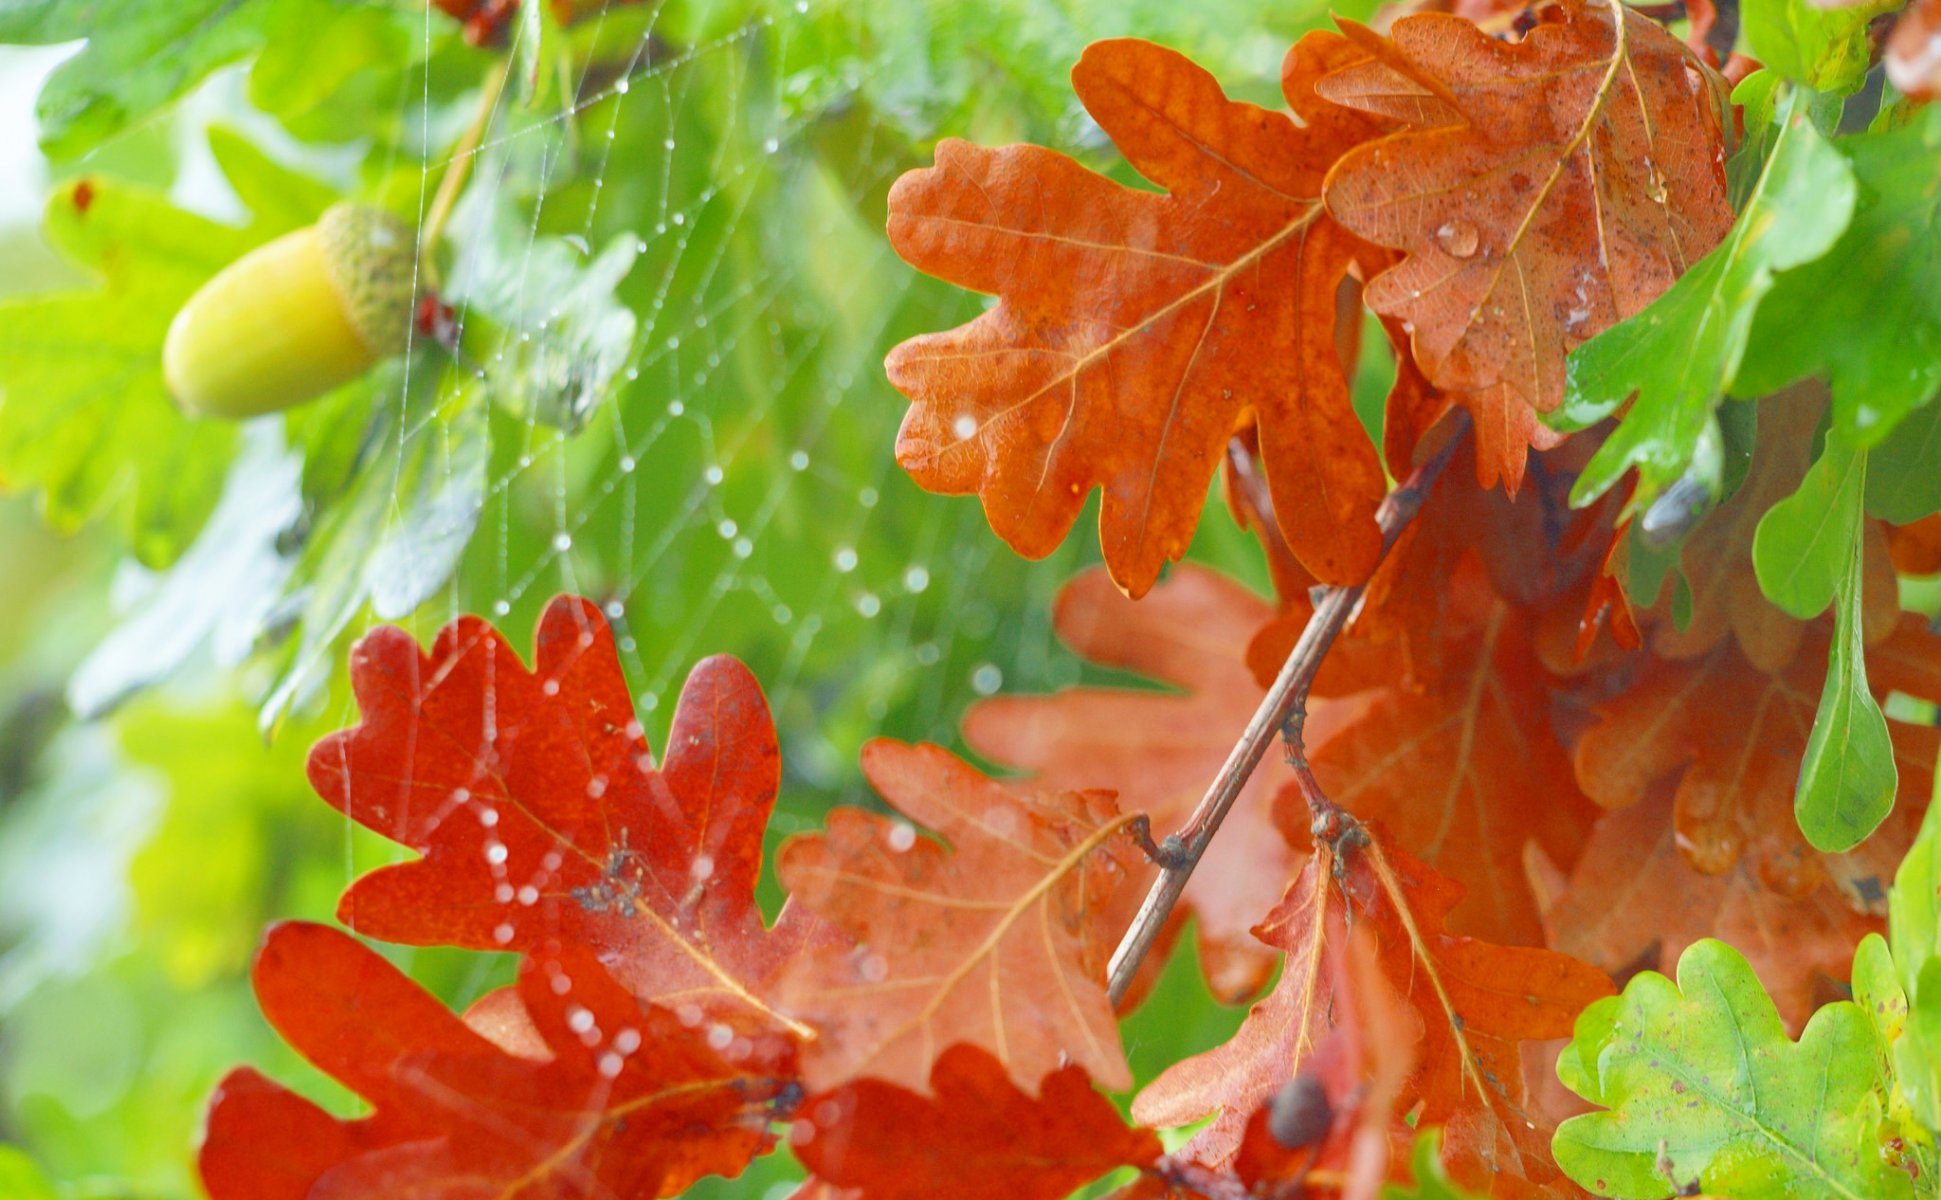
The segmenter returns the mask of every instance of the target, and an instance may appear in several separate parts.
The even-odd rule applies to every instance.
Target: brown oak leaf
[[[363,934],[390,941],[527,951],[557,940],[591,947],[642,997],[667,1006],[745,1023],[786,1027],[765,996],[783,961],[823,931],[791,906],[766,930],[754,894],[765,828],[779,782],[779,753],[765,699],[748,669],[726,655],[704,660],[691,673],[675,711],[665,763],[656,766],[630,698],[606,621],[591,602],[562,597],[549,604],[538,626],[535,664],[529,671],[490,624],[469,616],[446,627],[427,651],[393,626],[375,629],[352,650],[351,675],[363,722],[317,743],[308,770],[319,796],[360,823],[420,852],[421,858],[371,872],[355,882],[340,901],[339,918]]]
[[[1631,687],[1593,705],[1594,720],[1573,749],[1576,778],[1586,794],[1606,808],[1625,808],[1645,800],[1654,786],[1675,776],[1674,827],[1685,859],[1702,872],[1721,874],[1746,857],[1756,879],[1784,895],[1801,896],[1830,881],[1859,909],[1876,911],[1927,800],[1941,734],[1930,728],[1889,721],[1900,778],[1899,801],[1883,827],[1852,852],[1824,855],[1808,847],[1793,816],[1795,782],[1826,674],[1828,627],[1824,620],[1806,627],[1799,651],[1782,672],[1768,673],[1755,667],[1729,642],[1700,658],[1680,661],[1649,657]],[[1941,698],[1941,646],[1918,617],[1903,616],[1888,638],[1867,650],[1868,681],[1877,697],[1896,690],[1921,698]]]
[[[1743,860],[1717,875],[1698,872],[1679,851],[1673,823],[1673,789],[1660,784],[1644,801],[1603,816],[1563,891],[1543,911],[1551,946],[1616,974],[1644,967],[1671,974],[1683,949],[1702,937],[1719,937],[1744,954],[1791,1028],[1797,1032],[1817,1008],[1821,978],[1846,979],[1856,943],[1867,933],[1881,928],[1881,920],[1860,914],[1831,884],[1816,885],[1800,896],[1784,895],[1764,885]]]
[[[1133,39],[1091,44],[1073,71],[1073,88],[1097,123],[1162,194],[1124,187],[1046,148],[1019,144],[991,150],[948,138],[938,145],[936,166],[907,174],[890,193],[889,236],[898,253],[918,269],[1001,300],[966,326],[905,341],[887,359],[889,378],[912,402],[898,439],[897,459],[929,491],[979,494],[993,529],[1022,555],[1041,558],[1065,538],[1093,487],[1104,488],[1100,530],[1105,560],[1119,586],[1140,596],[1187,547],[1230,434],[1253,413],[1280,524],[1301,563],[1326,582],[1355,582],[1373,568],[1381,544],[1373,513],[1385,490],[1380,464],[1353,411],[1334,333],[1336,291],[1359,245],[1329,218],[1320,201],[1322,178],[1343,150],[1375,129],[1360,116],[1327,104],[1299,110],[1303,120],[1226,98],[1213,77],[1175,52]],[[1288,86],[1296,107],[1311,97],[1298,70]]]
[[[1118,932],[1102,922],[1123,871],[1109,845],[1130,822],[1105,791],[1068,792],[995,782],[939,747],[877,740],[863,748],[863,773],[892,807],[947,841],[949,849],[904,822],[849,807],[832,811],[825,832],[791,837],[778,854],[777,873],[792,897],[856,939],[853,947],[826,946],[793,961],[781,984],[785,1006],[817,1032],[803,1050],[803,1076],[811,1090],[825,1090],[867,1075],[920,1092],[941,1052],[957,1042],[992,1052],[1021,1086],[1033,1085],[1049,1070],[1070,1061],[1114,1090],[1129,1087],[1130,1077],[1105,984],[1105,964]]]
[[[1402,129],[1349,151],[1327,178],[1327,210],[1354,234],[1405,253],[1400,263],[1371,280],[1365,295],[1371,309],[1406,323],[1421,370],[1436,386],[1465,396],[1479,427],[1481,477],[1520,478],[1524,444],[1542,429],[1528,411],[1547,412],[1562,402],[1565,353],[1607,327],[1641,310],[1720,240],[1733,220],[1725,187],[1723,130],[1717,82],[1681,43],[1652,21],[1613,2],[1564,0],[1556,14],[1515,42],[1496,40],[1461,17],[1433,12],[1396,19],[1385,38],[1351,21],[1340,26],[1369,56],[1319,80],[1317,92],[1337,104],[1404,124]]]

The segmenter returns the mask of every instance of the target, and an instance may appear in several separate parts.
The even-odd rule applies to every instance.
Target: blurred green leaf
[[[1552,1145],[1559,1164],[1579,1185],[1600,1195],[1656,1200],[1694,1180],[1707,1192],[1747,1200],[1840,1197],[1846,1200],[1886,1200],[1913,1195],[1910,1179],[1881,1159],[1873,1144],[1882,1088],[1869,1020],[1853,1002],[1830,1003],[1813,1015],[1797,1045],[1787,1037],[1776,1010],[1740,953],[1719,941],[1695,942],[1679,959],[1677,984],[1653,971],[1638,974],[1619,996],[1596,1001],[1582,1017],[1558,1071],[1568,1086],[1607,1111],[1572,1117],[1559,1126]]]
[[[230,184],[252,211],[248,226],[234,229],[185,212],[155,193],[107,179],[74,179],[57,190],[48,205],[43,232],[67,257],[101,277],[101,289],[18,298],[0,306],[0,483],[40,488],[51,524],[65,530],[114,509],[137,558],[148,566],[165,566],[180,554],[214,507],[238,439],[234,424],[186,418],[167,395],[161,372],[161,345],[174,312],[203,281],[252,246],[309,221],[322,189],[279,166],[232,135],[216,132],[210,140]]]
[[[24,1151],[12,1146],[0,1145],[0,1194],[15,1200],[56,1200],[56,1194],[51,1183]]]
[[[1765,67],[1790,80],[1824,92],[1847,94],[1859,90],[1871,65],[1872,44],[1867,29],[1876,17],[1900,8],[1905,0],[1869,0],[1847,7],[1822,7],[1805,0],[1743,0],[1739,8],[1740,34],[1751,52]]]
[[[1601,495],[1632,467],[1639,469],[1634,504],[1646,505],[1686,471],[1713,421],[1713,411],[1733,382],[1743,359],[1754,314],[1772,284],[1775,271],[1815,259],[1833,245],[1853,209],[1855,188],[1845,161],[1814,127],[1808,111],[1808,94],[1797,90],[1779,106],[1777,134],[1757,184],[1727,238],[1643,311],[1593,338],[1570,354],[1561,424],[1580,429],[1608,416],[1634,394],[1637,401],[1586,467],[1571,495],[1577,505]],[[1708,489],[1717,492],[1718,479],[1708,478]]]
[[[1823,374],[1831,381],[1834,424],[1857,446],[1878,444],[1908,413],[1930,401],[1941,387],[1941,110],[1931,106],[1904,127],[1840,139],[1837,144],[1858,183],[1858,201],[1844,233],[1823,257],[1779,274],[1759,309],[1735,387],[1736,394],[1763,395],[1808,375]]]
[[[1928,404],[1909,415],[1869,452],[1865,503],[1869,514],[1897,524],[1907,524],[1941,510],[1941,471],[1935,468],[1941,460],[1941,405]]]
[[[0,7],[0,42],[43,45],[86,39],[82,52],[58,66],[44,85],[37,104],[40,144],[51,157],[73,158],[176,99],[218,67],[242,57],[260,46],[277,5],[265,2],[239,3],[234,0],[180,0],[160,4],[147,0],[15,0]]]

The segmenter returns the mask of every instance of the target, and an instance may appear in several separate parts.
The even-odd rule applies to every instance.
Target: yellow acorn
[[[415,247],[411,227],[386,211],[363,205],[342,202],[328,209],[315,224],[284,235],[249,252],[204,284],[174,317],[163,350],[164,375],[170,393],[185,410],[197,415],[242,418],[285,409],[321,395],[361,375],[377,362],[404,349],[412,319]]]

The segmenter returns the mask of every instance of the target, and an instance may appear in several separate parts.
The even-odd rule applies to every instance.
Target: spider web
[[[786,773],[770,839],[818,825],[831,802],[874,803],[857,771],[857,748],[877,734],[955,745],[962,707],[995,691],[1044,691],[1077,681],[1080,665],[1058,647],[1049,622],[1055,591],[1097,552],[1081,534],[1045,563],[1023,563],[991,534],[975,501],[921,494],[895,464],[891,447],[906,403],[883,380],[881,356],[897,339],[974,317],[979,300],[917,276],[895,258],[882,234],[887,188],[942,133],[1097,149],[1102,140],[1070,98],[1062,73],[1090,34],[1144,32],[1246,71],[1266,99],[1285,34],[1213,35],[1222,0],[1195,18],[1162,3],[767,0],[576,4],[576,46],[599,51],[555,58],[557,30],[515,19],[503,51],[514,80],[495,96],[477,146],[453,153],[481,98],[475,87],[449,98],[449,19],[425,6],[418,65],[406,73],[393,116],[402,134],[376,170],[415,184],[422,228],[451,172],[469,176],[445,234],[456,358],[422,345],[367,389],[324,401],[231,475],[231,494],[265,534],[287,539],[291,527],[249,494],[265,463],[350,425],[366,429],[355,467],[329,487],[283,473],[280,488],[305,493],[303,585],[253,627],[299,630],[269,662],[268,716],[328,700],[334,726],[358,719],[340,681],[346,641],[387,618],[425,641],[459,613],[484,614],[525,654],[541,608],[560,591],[591,597],[607,615],[649,741],[659,750],[681,681],[699,658],[727,651],[750,665],[775,711]],[[344,817],[343,882],[403,853],[359,836]],[[459,1001],[504,978],[507,966],[483,955]],[[205,541],[222,542],[220,510]],[[478,818],[463,802],[446,819]]]

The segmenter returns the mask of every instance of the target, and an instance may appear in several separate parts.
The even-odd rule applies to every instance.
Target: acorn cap
[[[416,280],[414,235],[410,226],[388,211],[361,204],[339,203],[326,210],[315,225],[324,248],[325,264],[354,330],[375,355],[383,356],[402,353],[408,343]]]
[[[402,351],[409,336],[416,271],[414,239],[410,227],[386,211],[342,202],[326,211],[315,225],[293,231],[256,248],[221,271],[194,294],[172,321],[164,346],[163,367],[169,391],[183,407],[195,414],[239,418],[280,410],[321,395],[361,375],[381,359]]]

